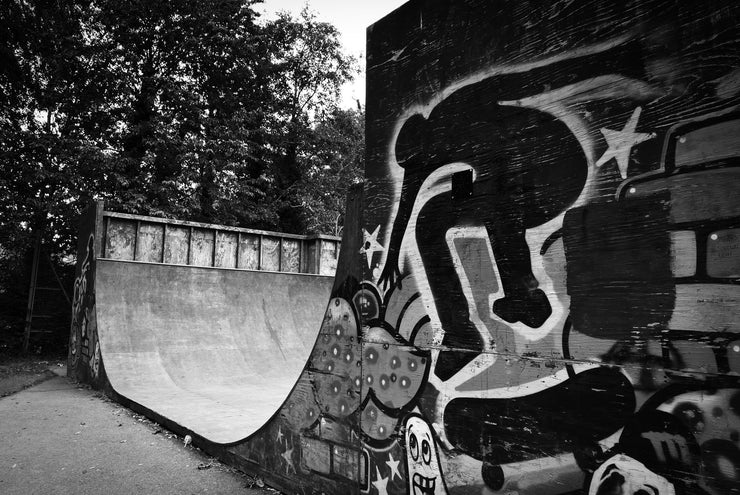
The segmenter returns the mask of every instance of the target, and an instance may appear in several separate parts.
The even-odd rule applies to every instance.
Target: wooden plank
[[[229,232],[220,230],[216,232],[216,236],[214,266],[225,268],[236,268],[238,259],[238,241],[240,233]]]
[[[191,264],[195,266],[213,266],[214,256],[214,247],[215,241],[213,229],[207,229],[197,228],[193,227],[191,235],[192,236],[191,245]]]
[[[135,259],[138,261],[161,263],[164,255],[164,229],[166,224],[155,224],[143,222],[139,222],[138,227]]]
[[[137,219],[136,224],[136,229],[134,239],[134,260],[138,260],[137,256],[138,252],[139,241],[141,225],[141,221]]]
[[[280,271],[280,237],[262,236],[261,239],[261,264],[260,269],[270,271]]]
[[[189,244],[190,228],[186,227],[167,225],[167,235],[165,239],[165,245],[163,263],[188,265]]]
[[[321,242],[319,269],[319,274],[324,275],[332,275],[336,272],[338,259],[338,243],[335,241],[326,239],[322,239]]]
[[[125,260],[134,260],[135,254],[137,227],[137,222],[123,219],[117,219],[111,218],[108,223],[108,226],[105,238],[106,245],[105,252],[107,258]]]
[[[260,238],[258,235],[250,234],[240,234],[240,239],[238,252],[239,260],[237,267],[240,268],[252,270],[256,270],[260,269]]]
[[[300,241],[291,239],[281,239],[281,271],[296,273],[300,271]]]
[[[193,246],[193,227],[189,227],[188,230],[188,243],[187,260],[187,264],[189,265],[193,265],[193,251],[194,253]]]

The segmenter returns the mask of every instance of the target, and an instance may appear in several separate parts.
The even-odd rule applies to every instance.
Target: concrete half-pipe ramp
[[[214,444],[230,444],[250,437],[277,412],[297,382],[315,342],[330,295],[332,277],[316,274],[238,269],[255,258],[259,264],[292,270],[303,268],[320,271],[321,252],[309,264],[309,256],[338,240],[327,238],[305,239],[294,236],[279,237],[264,232],[111,214],[98,205],[89,211],[81,227],[80,264],[82,268],[75,286],[75,305],[71,352],[72,373],[99,386],[108,388],[117,398],[166,422],[170,426]],[[256,242],[259,253],[249,251]],[[277,246],[282,249],[269,251],[267,246]],[[162,263],[179,260],[183,264]]]
[[[98,260],[96,275],[96,298],[98,334],[108,380],[117,393],[216,443],[233,443],[254,433],[277,411],[297,381],[313,346],[331,290],[331,278],[323,276],[286,273],[270,273]]]

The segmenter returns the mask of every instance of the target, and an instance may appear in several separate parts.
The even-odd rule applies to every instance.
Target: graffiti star
[[[376,473],[377,481],[373,481],[372,483],[378,491],[378,495],[388,495],[387,490],[388,478],[383,478],[380,473],[378,468],[376,465]]]
[[[390,478],[391,482],[397,475],[401,480],[402,478],[398,468],[400,461],[394,459],[391,452],[389,453],[389,460],[385,462],[391,470]]]
[[[359,252],[366,255],[368,267],[372,268],[372,257],[375,252],[381,252],[385,250],[385,249],[382,245],[378,243],[377,238],[380,229],[380,225],[378,225],[371,235],[366,231],[368,230],[363,229],[363,245]]]
[[[286,464],[286,474],[290,472],[290,468],[292,468],[294,473],[296,472],[293,462],[292,456],[293,448],[289,448],[280,456],[285,460]]]
[[[636,128],[642,109],[641,107],[637,107],[624,127],[621,131],[602,128],[600,130],[607,142],[608,148],[596,163],[596,167],[600,167],[614,158],[616,161],[622,178],[626,180],[630,154],[633,147],[643,142],[656,137],[656,133],[638,133],[634,132]]]

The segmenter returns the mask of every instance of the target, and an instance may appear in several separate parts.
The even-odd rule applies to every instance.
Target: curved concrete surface
[[[313,275],[205,268],[117,261],[98,259],[96,275],[96,302],[99,338],[107,376],[115,392],[215,443],[226,444],[245,439],[264,425],[279,408],[300,376],[316,338],[330,294],[332,278]]]

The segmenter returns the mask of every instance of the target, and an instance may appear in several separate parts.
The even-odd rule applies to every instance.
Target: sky
[[[315,11],[319,20],[332,23],[341,32],[341,40],[347,53],[355,56],[358,60],[361,71],[353,83],[345,86],[342,93],[342,106],[355,108],[357,99],[364,107],[365,101],[365,46],[366,28],[406,2],[406,0],[309,0],[308,4],[311,10]],[[264,0],[263,4],[257,5],[255,10],[263,13],[269,18],[277,11],[285,10],[298,14],[307,2],[303,0]]]

